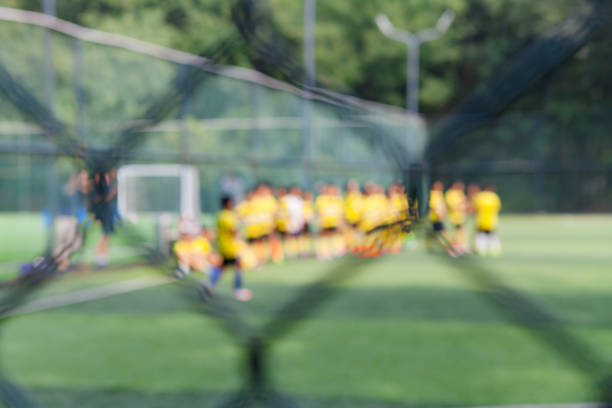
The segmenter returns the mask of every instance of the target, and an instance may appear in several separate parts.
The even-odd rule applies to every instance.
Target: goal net
[[[193,166],[173,164],[132,164],[123,166],[119,169],[117,178],[118,184],[118,209],[120,216],[133,223],[154,223],[158,248],[167,255],[169,251],[168,243],[176,238],[174,227],[179,218],[188,220],[199,225],[200,213],[199,184],[198,169]]]

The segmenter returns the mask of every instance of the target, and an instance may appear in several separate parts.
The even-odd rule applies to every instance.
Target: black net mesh
[[[232,13],[233,32],[197,57],[154,47],[136,52],[134,43],[114,36],[94,41],[90,33],[54,21],[54,30],[6,16],[0,23],[0,68],[1,175],[0,210],[42,211],[50,225],[64,207],[58,186],[82,168],[93,181],[89,213],[78,226],[80,233],[66,238],[42,231],[14,244],[19,259],[33,258],[24,274],[3,281],[1,306],[2,328],[12,347],[5,354],[0,398],[8,407],[63,406],[330,406],[375,407],[475,405],[493,401],[506,390],[514,390],[505,402],[531,402],[543,390],[563,401],[582,395],[586,400],[611,401],[610,373],[601,338],[593,343],[579,325],[609,325],[606,315],[572,325],[551,311],[577,312],[552,293],[540,293],[522,276],[516,289],[506,283],[511,275],[498,264],[486,264],[470,256],[458,256],[443,235],[430,236],[432,253],[404,254],[401,263],[386,257],[366,257],[363,251],[320,267],[311,261],[297,262],[286,269],[298,283],[287,289],[264,274],[252,289],[261,296],[247,306],[209,288],[192,275],[179,282],[169,278],[173,265],[155,245],[152,224],[119,223],[115,244],[123,250],[110,266],[141,280],[110,290],[103,274],[92,279],[103,285],[84,289],[85,296],[100,297],[94,302],[67,304],[51,283],[67,276],[60,266],[66,258],[93,257],[85,244],[99,231],[91,213],[103,224],[114,217],[104,199],[113,186],[106,176],[122,163],[183,163],[197,166],[201,177],[200,199],[204,212],[218,211],[219,178],[229,170],[239,173],[249,183],[264,179],[276,184],[312,185],[318,180],[340,183],[350,178],[388,183],[399,178],[415,190],[423,210],[427,199],[422,190],[424,176],[453,178],[462,173],[467,181],[484,182],[492,173],[503,191],[534,190],[528,199],[508,197],[507,206],[517,210],[570,210],[605,201],[610,169],[527,157],[518,162],[440,164],[439,160],[485,124],[502,133],[491,124],[528,87],[579,49],[601,26],[607,3],[594,2],[535,42],[459,110],[440,123],[426,152],[425,128],[419,117],[331,92],[321,83],[306,87],[303,70],[292,51],[292,44],[278,30],[268,9],[253,1],[236,1]],[[373,251],[390,236],[416,231],[420,238],[429,227],[412,206],[400,222],[387,223],[370,232]],[[50,334],[40,333],[44,313],[17,319],[22,313],[68,305]],[[229,51],[242,47],[254,67],[277,78],[223,65]],[[20,350],[8,327],[25,336],[49,336],[46,350]],[[68,332],[83,323],[76,315],[96,316],[97,327],[85,338]],[[135,287],[148,289],[130,299],[109,300],[105,296]],[[119,349],[141,341],[152,354],[132,356]],[[584,196],[568,199],[561,207],[553,197],[582,189]],[[143,278],[134,268],[142,265],[160,274]],[[15,216],[16,230],[28,230],[28,219]],[[388,277],[413,279],[408,286],[397,287]],[[157,328],[170,325],[177,332],[163,337]],[[30,377],[28,387],[17,386],[12,378]],[[428,276],[412,275],[425,265],[433,272]],[[27,368],[19,365],[25,355],[33,356]],[[510,338],[503,354],[497,342]],[[442,344],[451,344],[450,351],[438,352]],[[411,330],[396,331],[408,323]],[[70,387],[59,378],[71,378]],[[192,310],[187,318],[178,311]],[[442,328],[435,322],[452,322]]]

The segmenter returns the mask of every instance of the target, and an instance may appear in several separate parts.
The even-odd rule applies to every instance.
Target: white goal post
[[[117,201],[119,214],[124,218],[132,222],[137,223],[140,217],[153,218],[156,228],[156,239],[158,250],[166,256],[170,255],[170,243],[178,238],[177,231],[171,226],[180,217],[192,221],[194,225],[199,226],[200,218],[199,179],[198,169],[194,166],[174,164],[133,164],[120,167],[117,177],[118,189]]]
[[[118,172],[118,208],[121,215],[130,220],[137,220],[138,216],[143,214],[156,215],[172,212],[164,208],[156,208],[155,203],[143,202],[146,198],[139,195],[143,193],[137,186],[138,182],[143,180],[168,179],[175,179],[178,184],[178,203],[177,208],[180,216],[192,219],[199,220],[200,214],[199,185],[199,176],[198,169],[194,166],[171,164],[135,164],[122,166]]]

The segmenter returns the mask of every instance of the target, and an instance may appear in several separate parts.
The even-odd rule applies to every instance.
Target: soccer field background
[[[590,401],[599,398],[591,377],[578,370],[534,334],[516,325],[505,312],[489,302],[464,276],[449,258],[427,252],[421,243],[417,250],[373,260],[356,278],[343,284],[335,296],[271,347],[268,367],[274,387],[305,406],[396,407],[423,405],[485,405]],[[198,306],[187,300],[179,283],[171,281],[154,287],[44,311],[16,316],[3,324],[0,348],[4,374],[32,392],[47,407],[148,407],[207,406],[241,386],[244,374],[242,349],[215,321],[199,312]],[[612,299],[609,292],[612,285],[612,216],[594,215],[502,216],[500,232],[504,250],[501,258],[478,258],[475,262],[559,317],[575,335],[604,358],[612,354]],[[252,324],[260,324],[275,314],[276,309],[306,285],[346,260],[323,263],[310,260],[268,266],[246,274],[246,283],[255,293],[250,303],[236,304]],[[56,296],[94,287],[160,275],[160,271],[144,266],[68,275],[48,285],[36,297]],[[44,246],[44,236],[35,233],[39,220],[15,217],[2,218],[2,225],[19,224],[10,238],[3,227],[1,256],[4,277],[12,273],[6,268],[35,254]],[[229,295],[231,280],[227,276],[218,291]]]

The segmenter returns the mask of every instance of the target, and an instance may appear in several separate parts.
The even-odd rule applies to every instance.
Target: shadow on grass
[[[196,391],[164,392],[157,393],[117,389],[88,389],[84,390],[41,388],[31,389],[31,394],[45,407],[68,408],[105,408],[112,407],[121,408],[125,407],[134,408],[166,408],[199,407],[215,407],[232,397],[232,393]],[[444,403],[438,404],[421,404],[364,398],[338,397],[316,397],[287,395],[289,401],[295,404],[286,407],[315,408],[324,407],[341,408],[417,408],[462,406],[466,405],[461,403],[453,404]],[[263,406],[258,403],[252,406]]]
[[[351,288],[345,288],[325,306],[317,312],[316,316],[321,318],[370,319],[386,318],[417,321],[452,321],[485,324],[509,322],[506,317],[482,298],[482,293],[476,290],[445,288],[419,287],[384,288]],[[113,315],[160,315],[189,312],[191,304],[179,287],[171,284],[78,304],[59,309],[63,312],[91,314],[95,313]],[[604,293],[576,293],[568,292],[536,294],[535,298],[561,317],[561,322],[570,326],[599,327],[612,328],[612,314],[608,313],[612,306],[612,299]],[[247,316],[259,320],[269,317],[275,312],[275,308],[298,290],[300,286],[269,285],[252,285],[255,296],[250,303],[236,305]],[[230,289],[223,286],[220,291],[229,293]]]

